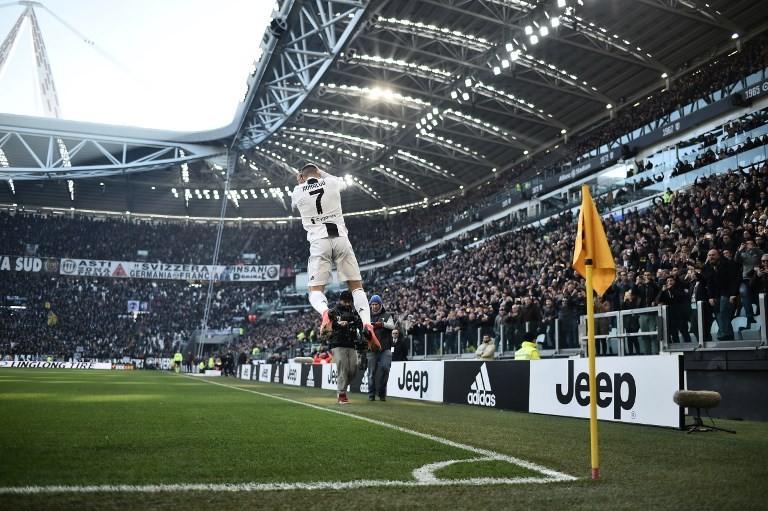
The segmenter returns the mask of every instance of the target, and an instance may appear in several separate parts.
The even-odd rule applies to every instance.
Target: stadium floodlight
[[[529,154],[529,150],[524,150],[523,153],[524,155],[528,155]]]
[[[510,61],[506,59],[502,59],[501,62],[501,66],[505,69],[510,67]]]
[[[512,62],[519,60],[520,58],[521,53],[520,50],[515,50],[511,52],[510,51],[509,57]]]
[[[468,77],[469,78],[466,78],[464,82],[466,87],[471,87],[472,85],[472,79]]]
[[[557,0],[557,6],[560,8],[564,8],[566,5],[566,0]]]
[[[542,25],[539,30],[539,34],[543,37],[545,37],[549,34],[549,30],[547,26],[546,25]]]
[[[458,95],[457,91],[455,90],[453,91],[451,91],[450,95],[452,99],[457,99]]]
[[[613,105],[610,103],[609,102],[606,106],[606,109],[610,109],[609,110],[613,108]]]
[[[529,36],[533,34],[533,27],[530,25],[526,25],[524,29],[524,33]]]
[[[536,45],[539,41],[538,35],[534,34],[530,36],[529,40],[532,45]]]
[[[661,78],[664,79],[668,78],[668,73],[665,72],[661,74]]]
[[[568,131],[564,128],[562,129],[561,129],[560,133],[562,134],[566,134],[567,132]]]
[[[469,93],[465,91],[465,92],[462,93],[462,98],[464,101],[468,101],[470,98]]]
[[[494,66],[492,70],[493,74],[495,75],[499,75],[501,72],[501,68],[498,66]]]
[[[554,16],[550,18],[550,24],[552,28],[557,28],[560,24],[560,20],[559,16]]]
[[[514,45],[510,42],[511,43],[506,43],[505,48],[507,52],[510,52],[514,50]]]
[[[730,36],[732,37],[730,38],[734,40],[739,38],[740,37],[738,33],[734,33]]]

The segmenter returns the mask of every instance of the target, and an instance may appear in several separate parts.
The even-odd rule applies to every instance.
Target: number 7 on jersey
[[[322,197],[324,193],[324,188],[320,188],[309,192],[309,195],[317,195],[316,202],[316,209],[318,214],[322,214],[323,212],[321,201]]]

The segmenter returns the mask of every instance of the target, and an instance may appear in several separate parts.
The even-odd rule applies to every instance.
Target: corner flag
[[[596,368],[595,352],[594,299],[593,290],[602,296],[615,279],[615,265],[599,214],[590,194],[588,185],[582,185],[582,205],[580,210],[572,268],[586,279],[587,344],[589,373],[590,409],[591,476],[594,481],[600,478],[600,469],[598,439]]]
[[[586,269],[587,259],[591,259],[593,268],[593,288],[601,297],[614,281],[616,272],[615,264],[602,223],[601,218],[590,194],[588,185],[583,185],[582,190],[583,201],[579,215],[577,233],[572,267],[580,275],[586,279]],[[590,247],[588,244],[588,240],[592,241]]]

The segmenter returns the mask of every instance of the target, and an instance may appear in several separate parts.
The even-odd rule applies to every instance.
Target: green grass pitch
[[[352,404],[342,408],[335,404],[334,392],[217,378],[210,383],[199,379],[156,372],[130,372],[4,369],[0,373],[0,509],[356,509],[360,508],[447,509],[763,509],[768,467],[768,427],[764,423],[720,421],[739,433],[686,433],[668,429],[600,422],[602,480],[589,481],[589,437],[587,421],[399,399],[369,403],[363,395],[351,395]],[[33,492],[49,486],[63,486],[62,492],[12,493],[31,486]]]

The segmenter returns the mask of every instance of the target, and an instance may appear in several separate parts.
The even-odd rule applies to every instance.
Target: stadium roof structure
[[[360,212],[423,202],[442,195],[460,193],[497,176],[522,159],[551,148],[655,92],[701,62],[728,51],[768,28],[762,3],[747,0],[515,0],[283,0],[262,41],[262,56],[249,80],[249,90],[231,125],[208,133],[175,133],[0,114],[0,173],[8,184],[0,186],[0,203],[191,217],[219,217],[221,197],[229,197],[228,218],[284,218],[291,215],[288,191],[293,187],[295,170],[310,160],[347,179],[352,189],[345,196],[345,211]]]

